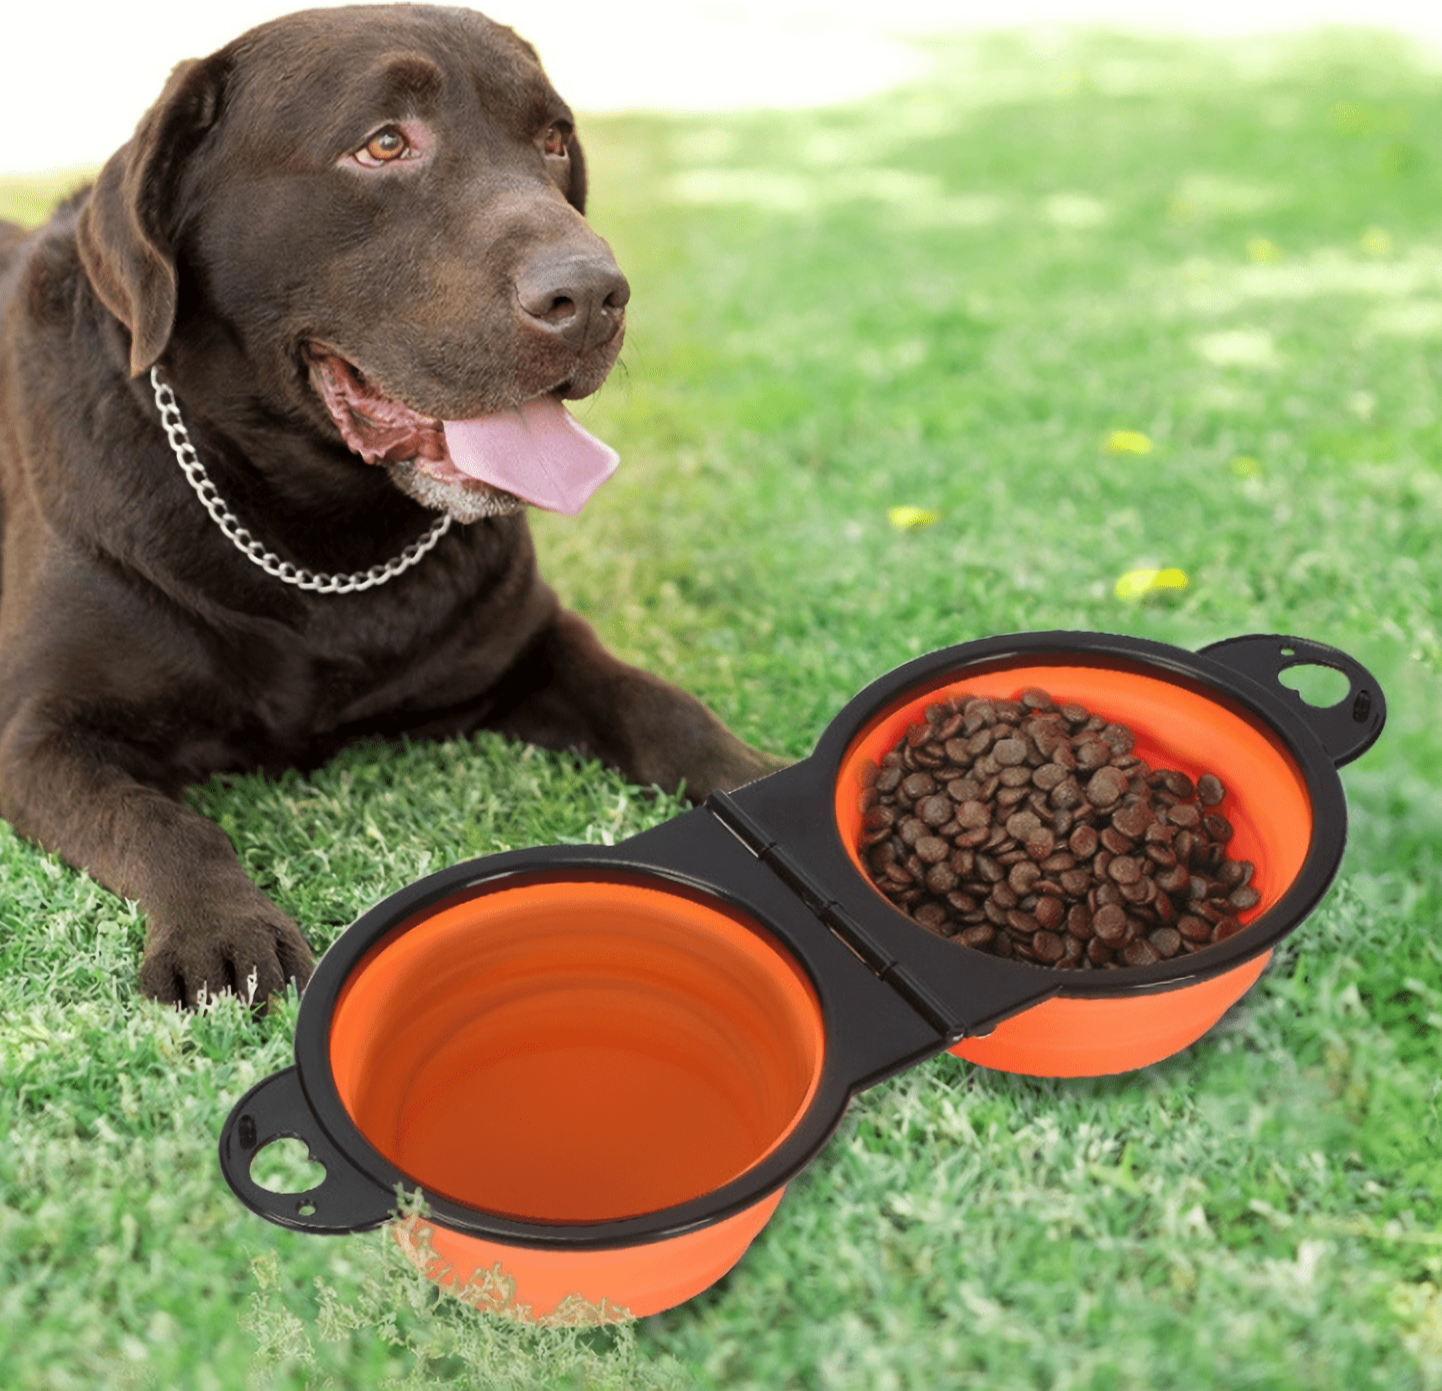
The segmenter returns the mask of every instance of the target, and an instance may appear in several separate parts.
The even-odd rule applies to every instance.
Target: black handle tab
[[[223,1174],[238,1198],[253,1212],[280,1226],[317,1233],[344,1234],[379,1227],[395,1215],[397,1196],[355,1166],[325,1134],[306,1099],[296,1067],[292,1066],[268,1077],[252,1089],[233,1107],[220,1136],[219,1155]],[[251,1165],[258,1152],[275,1140],[295,1138],[307,1146],[310,1159],[326,1169],[323,1182],[303,1193],[275,1193],[259,1185],[251,1175]]]
[[[1307,639],[1275,634],[1243,636],[1227,639],[1201,649],[1201,653],[1249,677],[1283,700],[1315,735],[1336,766],[1341,767],[1365,753],[1381,734],[1386,716],[1386,703],[1380,684],[1368,669],[1340,649]],[[1317,707],[1305,701],[1298,692],[1280,681],[1281,674],[1294,666],[1319,665],[1340,672],[1349,682],[1348,694],[1331,707]]]

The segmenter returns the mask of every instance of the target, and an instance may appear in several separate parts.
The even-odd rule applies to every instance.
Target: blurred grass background
[[[1442,942],[1439,921],[1442,502],[1437,374],[1442,363],[1442,95],[1437,72],[1398,39],[1353,31],[1215,44],[1089,32],[1043,43],[1016,34],[937,40],[935,76],[902,92],[843,107],[755,116],[609,116],[584,122],[596,225],[612,242],[635,290],[623,367],[579,417],[622,451],[624,468],[578,520],[537,519],[546,573],[620,653],[695,690],[751,740],[800,757],[853,691],[912,654],[990,633],[1067,626],[1137,634],[1191,647],[1243,632],[1291,632],[1343,646],[1379,674],[1392,710],[1381,744],[1343,774],[1353,818],[1348,853],[1336,888],[1219,1028],[1182,1055],[1133,1075],[1087,1082],[1009,1078],[943,1056],[864,1095],[731,1276],[687,1306],[618,1330],[571,1334],[488,1321],[409,1274],[381,1236],[309,1239],[260,1223],[230,1198],[213,1157],[220,1122],[248,1085],[288,1062],[294,1007],[256,1025],[229,1001],[180,1017],[135,996],[142,925],[134,909],[0,828],[0,1384],[18,1388],[191,1387],[1058,1388],[1082,1390],[1442,1388]],[[236,779],[192,794],[230,832],[253,875],[324,946],[376,898],[451,860],[528,843],[618,840],[679,810],[596,769],[481,738],[464,745],[356,749],[311,779]],[[57,188],[0,184],[0,212],[36,221]],[[1187,586],[1117,597],[1125,573],[1180,568]]]

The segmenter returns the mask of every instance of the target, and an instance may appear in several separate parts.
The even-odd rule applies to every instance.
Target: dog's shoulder
[[[63,247],[67,241],[74,247],[74,229],[80,211],[88,199],[91,190],[88,184],[55,205],[47,219],[37,225],[28,227],[6,219],[0,219],[0,275],[21,267],[43,249]]]
[[[26,229],[12,222],[0,220],[0,276],[4,273],[14,259],[18,258],[29,235]]]
[[[22,493],[49,515],[63,504],[67,511],[76,481],[95,483],[94,456],[98,437],[118,446],[134,430],[133,410],[116,412],[115,402],[124,402],[126,340],[123,328],[103,309],[82,266],[77,239],[77,222],[90,194],[85,188],[61,202],[47,221],[30,230],[0,228],[0,494],[15,504]],[[5,530],[16,513],[8,506]]]
[[[29,230],[12,223],[0,223],[0,348],[10,363],[23,365],[7,368],[6,376],[25,377],[23,362],[34,357],[74,362],[76,373],[88,379],[99,365],[107,322],[81,263],[77,239],[77,222],[92,192],[87,185],[58,204],[47,221]]]

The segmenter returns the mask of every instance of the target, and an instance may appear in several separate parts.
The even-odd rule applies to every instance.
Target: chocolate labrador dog
[[[635,781],[702,795],[751,780],[779,763],[742,743],[694,698],[615,659],[537,575],[526,505],[575,512],[616,462],[561,406],[600,387],[621,350],[629,288],[608,247],[583,220],[587,176],[572,117],[524,40],[471,10],[398,5],[308,11],[258,27],[206,59],[184,63],[98,180],[35,232],[0,226],[0,811],[15,827],[144,908],[148,921],[141,989],[159,1000],[193,1005],[203,989],[263,996],[313,968],[303,932],[246,877],[225,834],[179,798],[186,785],[224,771],[315,767],[355,738],[397,735],[444,737],[488,727],[543,746],[594,755]]]

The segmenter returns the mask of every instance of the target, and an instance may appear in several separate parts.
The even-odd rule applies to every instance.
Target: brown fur
[[[578,262],[623,286],[607,248],[583,220],[586,174],[576,141],[562,155],[542,137],[572,119],[523,41],[470,11],[397,6],[307,12],[258,28],[205,60],[180,65],[129,143],[107,163],[96,182],[32,234],[0,228],[0,812],[20,830],[142,906],[149,918],[141,987],[157,999],[193,1004],[202,988],[269,991],[309,977],[312,958],[301,932],[245,875],[224,833],[179,800],[184,786],[222,771],[315,767],[349,741],[372,735],[448,736],[487,726],[538,744],[594,754],[635,780],[704,795],[777,766],[739,741],[692,697],[613,658],[538,576],[524,511],[454,526],[434,552],[402,577],[360,595],[309,595],[277,581],[243,558],[204,513],[170,453],[144,373],[158,361],[175,391],[199,452],[224,499],[268,548],[311,571],[350,573],[394,557],[437,515],[401,491],[404,470],[366,464],[346,447],[312,380],[314,344],[334,348],[410,407],[442,419],[480,415],[556,387],[575,398],[599,387],[621,347],[625,295],[607,298],[600,327],[569,337],[518,306],[516,285]],[[373,177],[341,164],[378,126],[406,115],[425,122],[429,159]]]

